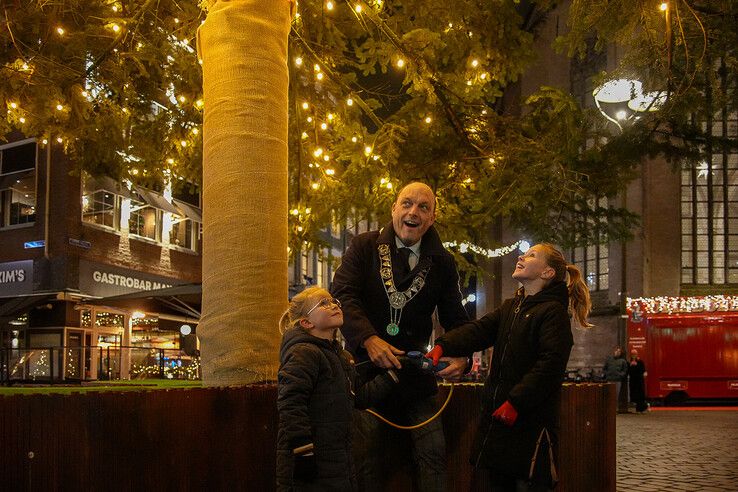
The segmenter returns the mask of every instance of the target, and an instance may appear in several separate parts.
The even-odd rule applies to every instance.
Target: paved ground
[[[682,410],[657,409],[643,414],[620,414],[617,418],[617,492],[696,491],[738,491],[738,408],[728,409],[723,408],[712,410],[686,409]]]

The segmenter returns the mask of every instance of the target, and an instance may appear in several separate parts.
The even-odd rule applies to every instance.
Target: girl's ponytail
[[[587,328],[594,326],[588,322],[587,318],[591,310],[592,306],[589,290],[578,267],[567,263],[562,253],[553,245],[549,243],[540,243],[539,245],[544,251],[549,266],[554,269],[554,275],[553,280],[558,281],[567,281],[567,285],[569,298],[569,308],[580,325]]]
[[[587,317],[591,311],[592,305],[589,290],[578,267],[574,265],[569,264],[565,266],[569,276],[568,287],[570,306],[574,316],[581,326],[587,328],[595,326],[588,322]]]

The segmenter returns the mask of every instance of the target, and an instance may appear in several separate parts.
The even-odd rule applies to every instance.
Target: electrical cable
[[[371,409],[366,409],[365,411],[373,415],[381,421],[395,428],[403,430],[412,430],[420,428],[430,423],[442,414],[449,402],[453,393],[455,384],[452,383],[445,401],[439,410],[431,417],[425,421],[415,425],[407,426],[400,425],[392,422],[380,414]]]

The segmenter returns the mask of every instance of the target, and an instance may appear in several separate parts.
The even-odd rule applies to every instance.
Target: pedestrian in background
[[[351,440],[353,408],[366,408],[387,396],[399,380],[392,370],[383,371],[359,389],[355,387],[356,378],[353,357],[336,341],[336,333],[343,323],[343,315],[338,301],[332,298],[326,290],[311,286],[295,296],[280,321],[280,329],[283,333],[278,374],[278,399],[279,424],[277,446],[277,491],[356,491],[356,480],[351,452]]]
[[[628,367],[629,388],[630,396],[630,401],[634,403],[636,408],[636,412],[641,413],[645,412],[649,409],[646,402],[645,385],[645,378],[647,374],[644,362],[639,358],[637,350],[633,349],[630,354],[630,359]]]
[[[591,306],[589,292],[578,268],[567,264],[562,254],[550,244],[537,244],[520,257],[511,277],[523,284],[514,297],[506,300],[499,308],[479,319],[462,325],[438,338],[435,346],[427,355],[436,361],[441,355],[462,356],[494,346],[490,372],[483,391],[481,417],[472,453],[473,466],[489,471],[493,492],[528,492],[553,490],[557,481],[555,451],[558,432],[558,416],[561,403],[561,387],[573,342],[570,311],[582,326],[589,327],[587,319]]]
[[[605,361],[603,369],[605,381],[614,383],[616,387],[616,412],[623,413],[627,412],[627,396],[622,395],[625,387],[622,383],[627,379],[628,369],[628,363],[625,358],[623,350],[619,345],[613,348],[613,354],[608,356]]]

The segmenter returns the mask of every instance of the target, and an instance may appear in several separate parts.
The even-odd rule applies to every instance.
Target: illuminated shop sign
[[[33,260],[26,260],[22,261],[10,262],[0,264],[0,296],[7,296],[32,293],[33,283]]]
[[[120,268],[108,265],[94,263],[80,260],[80,290],[87,295],[105,297],[113,296],[135,292],[156,290],[171,287],[182,282],[174,279],[156,276],[137,271]]]

